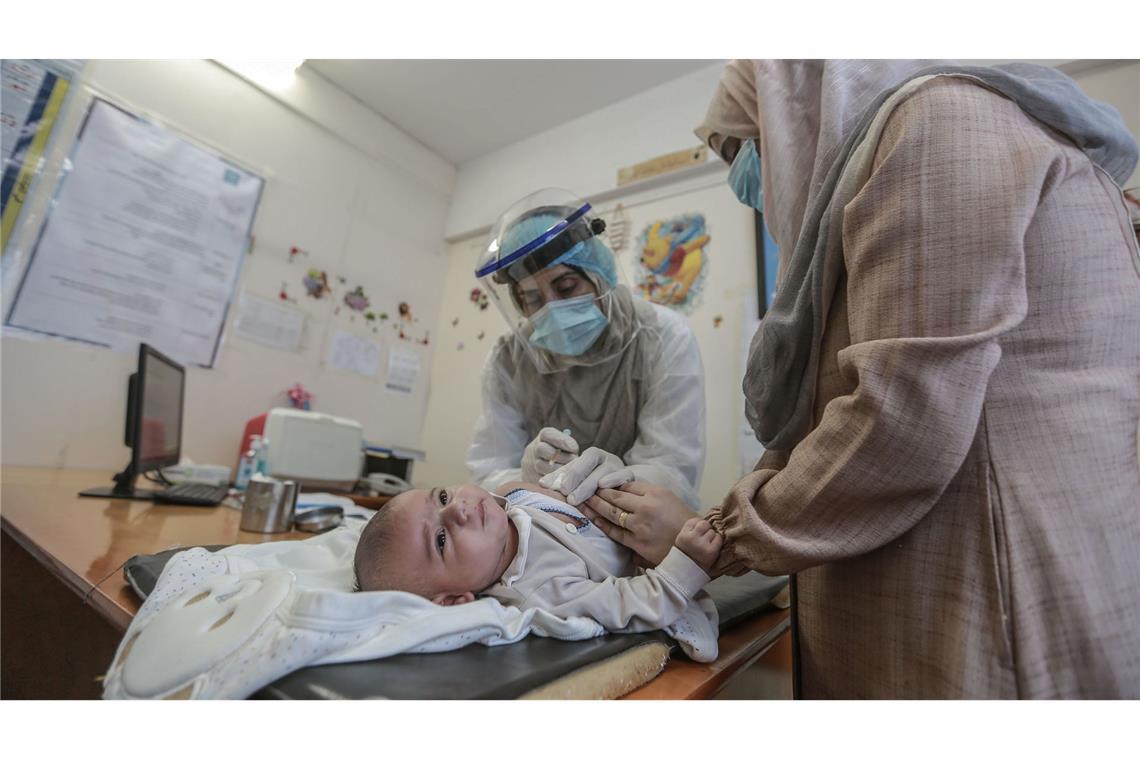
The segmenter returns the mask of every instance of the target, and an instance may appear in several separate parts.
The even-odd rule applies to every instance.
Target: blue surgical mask
[[[577,357],[590,348],[609,322],[597,307],[594,295],[584,295],[568,299],[552,301],[544,306],[530,318],[534,328],[529,340],[532,344],[558,354]]]
[[[750,139],[744,141],[740,147],[732,163],[728,178],[728,183],[741,203],[754,209],[761,210],[763,201],[761,178],[761,165],[754,141]]]

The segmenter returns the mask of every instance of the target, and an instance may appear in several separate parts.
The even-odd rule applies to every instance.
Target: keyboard
[[[201,483],[183,483],[154,492],[154,501],[159,502],[197,506],[214,506],[220,503],[228,494],[228,486],[218,486]]]

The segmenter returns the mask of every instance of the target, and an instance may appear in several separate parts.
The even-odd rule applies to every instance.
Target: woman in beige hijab
[[[729,64],[699,135],[734,168],[729,176],[740,198],[762,208],[781,252],[779,294],[753,340],[744,387],[748,417],[768,452],[707,516],[726,539],[720,568],[792,575],[797,684],[802,697],[1058,698],[1140,696],[1140,258],[1119,187],[1136,165],[1136,147],[1113,110],[1088,100],[1064,75],[1039,67],[981,68],[908,62],[740,61]],[[652,561],[688,511],[665,488],[634,482],[618,490],[602,489],[587,505],[605,531]]]

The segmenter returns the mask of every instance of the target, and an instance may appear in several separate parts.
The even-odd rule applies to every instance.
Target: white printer
[[[264,436],[268,441],[267,470],[272,477],[297,481],[302,487],[351,490],[361,475],[364,458],[363,427],[356,421],[321,413],[288,408],[275,408],[268,413],[264,428]]]

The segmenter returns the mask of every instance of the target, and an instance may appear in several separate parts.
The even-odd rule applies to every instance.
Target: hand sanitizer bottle
[[[255,467],[255,472],[267,476],[269,475],[268,468],[269,442],[268,438],[262,438],[258,447]]]
[[[250,441],[250,447],[242,456],[239,465],[237,474],[234,485],[236,490],[243,491],[247,488],[250,479],[256,470],[258,453],[261,445],[261,435],[252,435]]]

